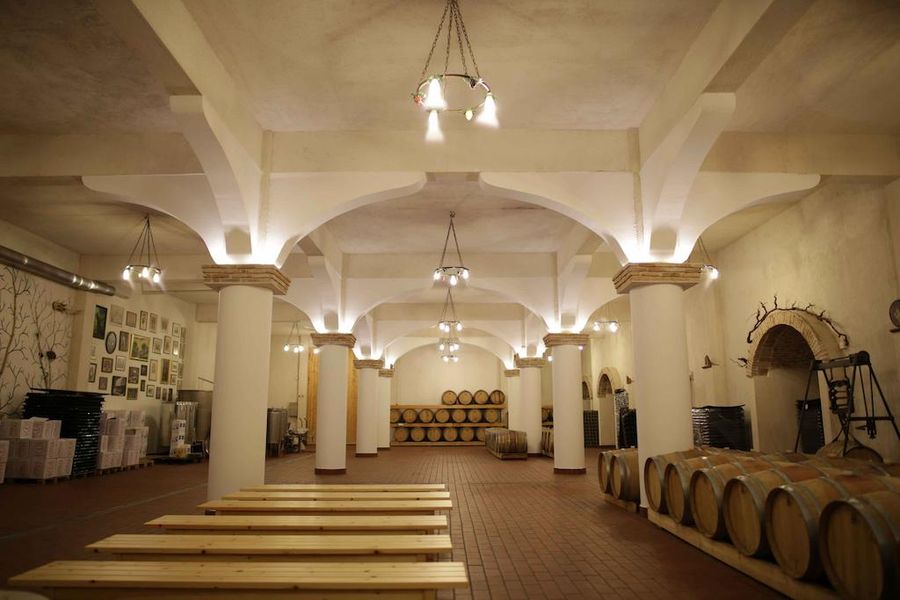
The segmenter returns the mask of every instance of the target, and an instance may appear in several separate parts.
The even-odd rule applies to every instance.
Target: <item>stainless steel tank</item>
[[[170,446],[171,426],[171,421],[173,420],[175,412],[175,402],[161,402],[160,423],[158,433],[158,444],[160,448],[167,448]]]
[[[280,408],[269,408],[267,411],[267,444],[276,444],[282,442],[288,430],[288,414],[286,409]]]
[[[209,441],[211,422],[211,409],[213,397],[213,392],[209,390],[181,390],[179,393],[179,400],[193,402],[197,403],[196,418],[196,426],[195,441]]]

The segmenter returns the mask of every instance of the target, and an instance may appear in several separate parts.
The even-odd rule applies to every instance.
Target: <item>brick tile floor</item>
[[[452,559],[467,563],[471,585],[468,591],[438,595],[443,599],[536,599],[609,598],[742,599],[779,598],[777,593],[684,543],[641,518],[601,501],[593,468],[586,476],[554,475],[551,459],[531,458],[526,461],[499,461],[479,447],[393,448],[374,459],[348,457],[348,474],[339,476],[314,476],[313,454],[296,455],[267,461],[266,482],[448,482],[455,507],[451,514]],[[146,532],[143,522],[163,514],[201,513],[195,506],[206,499],[206,464],[187,465],[157,465],[151,468],[48,485],[10,484],[0,485],[0,582],[17,573],[51,560],[92,558],[83,545],[114,533]],[[589,465],[596,465],[597,450],[588,450]]]

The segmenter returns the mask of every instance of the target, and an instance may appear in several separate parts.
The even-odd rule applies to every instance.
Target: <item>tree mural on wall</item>
[[[72,316],[68,308],[72,298],[68,295],[60,300],[54,300],[53,296],[62,296],[65,292],[61,286],[36,279],[19,270],[5,266],[0,268],[0,415],[10,415],[17,412],[29,388],[45,388],[58,386],[65,380],[72,329]]]

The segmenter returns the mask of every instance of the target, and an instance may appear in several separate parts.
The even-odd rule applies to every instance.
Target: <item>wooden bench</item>
[[[324,598],[435,599],[437,590],[466,588],[468,584],[465,565],[458,562],[399,563],[255,562],[63,561],[56,561],[13,577],[8,581],[12,586],[32,588],[49,597],[99,600],[135,597],[144,599],[162,597],[170,599],[237,598]]]
[[[447,515],[375,516],[315,515],[268,515],[256,516],[234,515],[167,515],[150,521],[145,524],[164,531],[180,534],[218,534],[251,533],[259,535],[298,534],[342,535],[376,534],[381,535],[410,534],[425,534],[447,530],[449,526]]]
[[[202,503],[199,507],[217,514],[301,514],[402,515],[433,514],[437,511],[451,509],[453,503],[449,500],[398,500],[384,501],[380,500],[338,501],[325,500],[317,501],[268,501],[218,500]]]
[[[358,491],[446,491],[447,485],[442,483],[432,484],[316,484],[290,483],[288,484],[264,484],[242,488],[242,491],[345,491],[349,490]]]
[[[396,492],[392,491],[299,491],[295,492],[287,491],[240,491],[227,494],[222,497],[223,500],[342,500],[354,501],[363,500],[437,500],[450,498],[450,493],[446,491],[400,491]]]
[[[349,535],[339,536],[317,535],[173,535],[117,534],[88,545],[88,549],[98,553],[108,553],[120,560],[189,560],[198,561],[215,560],[280,561],[284,560],[321,561],[382,561],[401,562],[437,560],[440,554],[450,552],[452,548],[450,535]]]

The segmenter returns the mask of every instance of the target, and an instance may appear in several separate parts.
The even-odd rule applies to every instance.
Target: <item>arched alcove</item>
[[[616,419],[614,398],[615,390],[623,387],[617,369],[606,367],[601,370],[597,386],[597,399],[600,435],[600,446],[616,446],[616,430],[615,423]]]
[[[394,387],[395,401],[399,404],[439,404],[442,392],[449,389],[458,392],[462,390],[475,391],[482,388],[489,392],[495,389],[500,389],[504,366],[497,356],[485,349],[473,345],[463,344],[457,353],[461,359],[456,363],[444,363],[432,343],[412,349],[400,356],[394,364]]]

